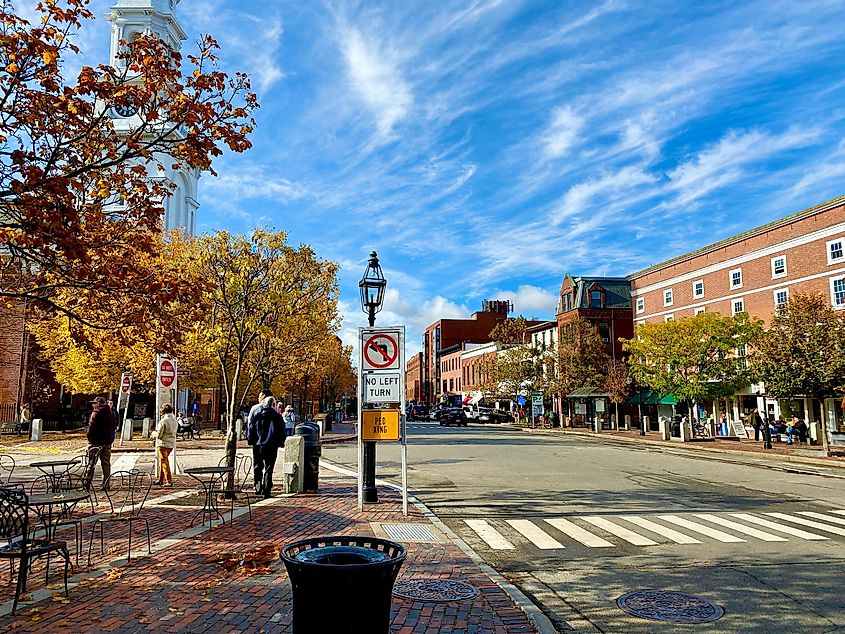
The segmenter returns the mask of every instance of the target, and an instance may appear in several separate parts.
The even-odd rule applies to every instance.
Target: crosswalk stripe
[[[552,526],[572,538],[591,548],[614,547],[614,545],[600,537],[595,535],[571,522],[562,518],[552,518],[543,520]]]
[[[831,510],[831,512],[840,515],[845,515],[845,510]]]
[[[768,512],[764,514],[766,515],[789,522],[791,522],[814,528],[838,535],[845,536],[845,528],[841,528],[819,523],[802,517],[780,513]]]
[[[135,466],[141,455],[140,453],[125,453],[117,458],[111,465],[111,472],[124,471],[129,471],[135,468]]]
[[[530,541],[536,546],[541,549],[563,549],[565,546],[553,538],[529,520],[507,520],[507,523]]]
[[[696,517],[715,524],[720,525],[740,533],[749,535],[768,542],[786,542],[788,539],[750,527],[710,514],[696,514]]]
[[[643,546],[656,545],[656,542],[648,538],[638,534],[630,530],[598,516],[587,516],[582,519],[622,539],[634,545]]]
[[[688,529],[701,534],[708,536],[725,543],[734,543],[745,542],[745,540],[702,524],[679,517],[675,517],[671,515],[659,515],[658,518],[662,520]]]
[[[465,519],[464,522],[484,541],[494,550],[513,550],[514,546],[503,536],[485,520]]]
[[[624,515],[620,517],[625,520],[669,539],[679,544],[700,544],[700,541],[684,534],[646,519],[639,516],[628,515]]]
[[[796,514],[802,515],[829,522],[836,524],[845,525],[845,519],[840,518],[827,515],[820,513],[805,511],[800,511]]]
[[[808,540],[829,540],[828,537],[805,531],[786,525],[759,518],[749,514],[739,513],[732,513],[731,515],[746,522],[753,523],[767,528],[786,533],[792,536]]]

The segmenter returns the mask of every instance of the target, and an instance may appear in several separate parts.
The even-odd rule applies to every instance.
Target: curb
[[[556,432],[540,429],[523,428],[518,428],[527,433],[536,433],[548,436],[579,436],[610,441],[615,441],[688,451],[748,457],[754,458],[758,457],[766,460],[809,465],[831,467],[845,470],[845,460],[839,461],[832,459],[816,458],[800,456],[779,455],[757,452],[708,447],[705,443],[685,443],[625,437],[583,431],[569,430]]]
[[[433,524],[457,547],[469,558],[480,567],[483,572],[524,612],[536,629],[539,634],[557,634],[558,631],[541,609],[528,598],[525,594],[488,564],[465,542],[441,520],[421,501],[415,496],[408,494],[408,501],[416,508]],[[321,458],[321,464],[337,473],[353,476],[357,475],[356,471]],[[376,478],[376,483],[401,492],[401,486],[388,481]]]

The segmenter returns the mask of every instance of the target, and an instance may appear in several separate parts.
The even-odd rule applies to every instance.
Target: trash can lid
[[[330,566],[337,566],[360,565],[378,563],[389,559],[388,554],[380,550],[356,546],[324,546],[301,551],[294,556],[295,560],[307,563]]]

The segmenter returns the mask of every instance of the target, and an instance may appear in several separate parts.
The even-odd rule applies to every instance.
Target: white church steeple
[[[152,33],[158,36],[174,50],[179,50],[183,41],[187,39],[173,11],[181,0],[117,0],[107,15],[111,28],[110,64],[116,67],[122,65],[118,57],[121,41],[129,42],[140,34]],[[164,226],[165,230],[180,229],[187,235],[195,235],[196,229],[198,172],[181,170],[177,172],[169,168],[162,176],[174,184],[175,188],[164,204],[165,210]],[[113,109],[111,113],[116,130],[127,129],[133,125],[134,112],[123,112]]]

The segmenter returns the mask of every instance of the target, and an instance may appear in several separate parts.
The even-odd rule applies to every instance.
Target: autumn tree
[[[808,397],[818,399],[821,404],[822,425],[826,429],[826,414],[824,404],[825,398],[840,397],[845,393],[845,317],[834,310],[822,294],[794,293],[788,302],[773,315],[769,330],[764,333],[756,344],[757,349],[753,362],[755,372],[764,384],[767,394],[777,399]],[[828,452],[828,434],[822,432],[823,450]]]
[[[623,341],[623,347],[630,355],[628,361],[631,374],[639,384],[647,386],[662,395],[672,394],[676,399],[687,402],[692,413],[696,404],[705,399],[727,398],[752,383],[753,373],[744,356],[762,332],[762,322],[743,313],[735,316],[723,316],[712,311],[694,316],[663,322],[645,323],[638,326],[633,339]]]
[[[200,239],[198,245],[200,266],[209,285],[208,300],[211,307],[207,327],[216,341],[214,348],[226,398],[227,435],[226,454],[229,466],[234,464],[238,441],[234,423],[238,412],[258,390],[264,381],[272,382],[279,369],[292,362],[284,357],[300,352],[307,357],[299,329],[306,331],[322,319],[326,319],[321,328],[324,333],[335,318],[337,296],[336,265],[318,259],[309,247],[294,248],[287,244],[285,232],[256,229],[249,237],[221,232]]]
[[[577,389],[602,385],[610,358],[607,354],[604,342],[597,328],[589,321],[580,317],[576,317],[562,323],[559,328],[559,341],[557,355],[557,374],[553,385],[554,392],[558,392],[564,397]]]
[[[520,315],[518,317],[506,319],[500,322],[493,328],[489,334],[491,340],[504,345],[524,344],[529,342],[530,338],[528,331],[528,322],[524,316]]]
[[[168,170],[212,170],[212,160],[226,148],[239,153],[251,146],[247,138],[254,124],[250,113],[258,106],[245,74],[227,75],[217,68],[216,44],[211,37],[202,37],[183,71],[182,56],[153,34],[144,34],[126,43],[116,66],[83,67],[73,82],[63,77],[64,58],[80,51],[73,42],[77,31],[92,17],[87,0],[53,0],[37,4],[43,18],[34,25],[16,14],[8,1],[0,9],[0,132],[0,272],[0,301],[25,301],[101,329],[141,323],[149,310],[177,299],[181,286],[165,282],[136,265],[138,258],[154,249],[166,197],[174,185],[158,176]],[[111,118],[113,106],[135,111],[130,129],[117,132]],[[135,310],[111,310],[109,304],[116,295],[131,301]],[[87,308],[102,302],[105,310],[92,311]]]
[[[630,380],[627,363],[623,360],[611,359],[606,366],[606,370],[603,382],[603,389],[609,396],[610,401],[614,403],[616,412],[617,430],[619,427],[619,405],[622,404],[630,393]]]

